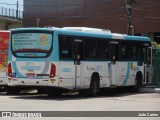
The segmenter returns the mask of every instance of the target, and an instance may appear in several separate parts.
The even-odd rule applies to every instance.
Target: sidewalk
[[[138,91],[143,92],[156,93],[160,93],[160,88],[159,88],[156,86],[145,86],[147,87],[140,88],[140,90]]]

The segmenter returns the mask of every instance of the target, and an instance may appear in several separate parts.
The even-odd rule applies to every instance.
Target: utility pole
[[[131,12],[132,6],[132,1],[130,0],[125,0],[125,5],[127,17],[127,34],[130,34],[130,30],[131,20],[131,14],[132,10]]]
[[[131,26],[132,27],[132,28],[134,31],[134,26],[132,26],[131,25],[132,13],[132,4],[137,2],[135,1],[137,0],[125,0],[125,6],[127,17],[127,34],[131,34]],[[132,32],[133,34],[133,30]]]
[[[19,4],[18,0],[17,0],[17,4],[16,15],[17,20],[18,18],[18,14]]]
[[[37,18],[37,27],[39,27],[39,24],[40,20],[41,19]]]

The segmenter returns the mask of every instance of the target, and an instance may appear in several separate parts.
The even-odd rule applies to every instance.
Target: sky
[[[17,2],[18,1],[19,5],[19,10],[22,11],[23,11],[23,0],[5,0],[0,0],[0,7],[4,7],[14,9],[18,9],[16,8],[17,4],[16,6]]]

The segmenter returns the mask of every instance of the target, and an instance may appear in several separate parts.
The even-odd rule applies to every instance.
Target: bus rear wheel
[[[135,84],[132,89],[133,92],[138,92],[142,84],[142,78],[141,74],[139,74],[136,76],[135,83]]]
[[[38,89],[37,90],[38,95],[39,94],[43,94],[47,93],[46,89],[40,88]]]
[[[57,97],[62,95],[62,92],[55,90],[54,91],[50,90],[49,92],[48,90],[48,96],[51,97]]]
[[[11,95],[18,94],[20,91],[20,89],[12,87],[7,87],[7,94]]]
[[[135,91],[133,92],[138,92],[140,87],[140,83],[139,80],[135,80],[135,85],[133,90]]]
[[[89,94],[91,97],[94,97],[98,95],[99,89],[99,83],[97,79],[98,78],[92,78],[90,85]]]

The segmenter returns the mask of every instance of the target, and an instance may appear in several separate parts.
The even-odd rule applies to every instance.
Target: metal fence
[[[152,55],[153,59],[153,77],[152,84],[157,86],[160,87],[160,49],[153,49],[153,57]]]
[[[23,19],[23,11],[20,11],[13,9],[2,7],[0,7],[0,16],[12,18],[17,19],[21,19],[19,20]]]

